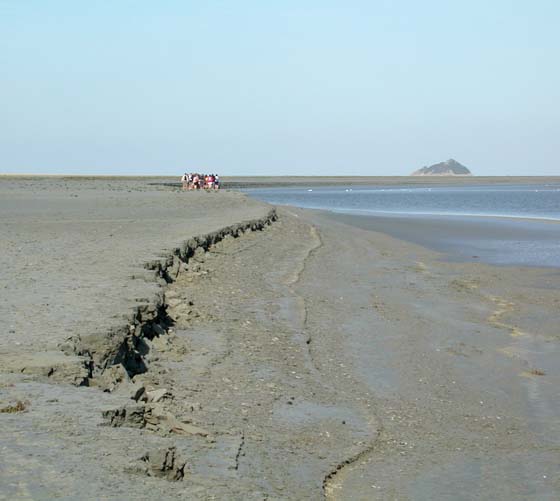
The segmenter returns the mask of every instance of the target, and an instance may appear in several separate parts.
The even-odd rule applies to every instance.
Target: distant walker
[[[182,190],[198,190],[202,189],[209,190],[220,190],[220,177],[216,174],[185,173],[184,173],[180,180],[182,184]]]

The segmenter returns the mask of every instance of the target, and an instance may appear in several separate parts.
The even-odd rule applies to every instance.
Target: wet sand
[[[327,213],[296,212],[316,225],[324,244],[306,270],[314,278],[305,281],[304,295],[327,307],[319,315],[310,310],[309,322],[316,322],[317,339],[312,343],[316,360],[328,360],[328,355],[337,352],[336,364],[343,364],[353,385],[364,384],[371,397],[372,414],[377,417],[378,431],[362,454],[338,471],[327,483],[327,494],[334,499],[555,499],[559,491],[557,471],[559,462],[558,440],[560,430],[558,388],[560,373],[557,364],[559,349],[558,312],[560,277],[550,270],[444,262],[445,256],[383,234],[362,229],[365,222],[339,223],[341,218]],[[336,325],[337,334],[326,335]],[[345,222],[357,222],[345,216]]]
[[[495,265],[550,267],[552,274],[556,269],[560,274],[560,257],[558,250],[560,239],[560,222],[552,220],[526,220],[519,218],[476,216],[372,215],[350,215],[333,212],[332,217],[338,221],[361,228],[384,233],[399,239],[414,243],[444,254],[447,260],[463,262],[482,262]]]
[[[168,499],[554,499],[558,497],[559,431],[558,309],[560,280],[550,270],[445,262],[432,250],[342,221],[323,212],[284,208],[274,222],[269,207],[234,193],[186,194],[127,180],[53,181],[43,185],[26,180],[2,186],[2,314],[9,322],[0,342],[1,498],[144,499],[159,496]],[[18,412],[18,400],[27,408]]]

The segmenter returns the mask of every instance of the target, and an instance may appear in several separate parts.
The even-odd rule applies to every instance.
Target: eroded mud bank
[[[133,377],[149,370],[145,358],[150,349],[146,341],[151,341],[155,338],[166,334],[173,321],[167,314],[168,307],[165,297],[165,287],[176,279],[181,269],[187,269],[190,260],[198,253],[206,252],[227,237],[237,238],[247,232],[261,230],[277,219],[276,210],[272,208],[264,218],[241,222],[207,234],[190,238],[166,256],[145,264],[145,268],[153,273],[153,278],[160,286],[160,290],[150,298],[141,300],[128,316],[128,322],[120,327],[109,331],[82,337],[78,335],[70,337],[60,346],[63,351],[82,357],[77,362],[88,370],[87,377],[75,378],[71,381],[80,385],[94,385],[106,389],[114,388],[125,376]]]
[[[9,473],[12,483],[44,496],[45,492],[79,498],[85,483],[100,497],[117,498],[117,492],[145,496],[165,494],[170,499],[206,499],[214,497],[232,499],[323,499],[325,480],[338,466],[362,451],[376,436],[376,424],[367,407],[368,398],[360,385],[348,385],[347,377],[332,378],[345,370],[334,362],[326,372],[322,360],[313,360],[312,347],[319,334],[309,322],[309,309],[317,306],[298,292],[302,278],[322,243],[316,230],[286,211],[272,226],[273,212],[263,221],[244,225],[243,238],[235,238],[235,230],[195,240],[149,266],[163,289],[145,315],[135,317],[139,329],[127,327],[117,334],[95,337],[97,345],[85,351],[86,338],[69,344],[81,357],[88,357],[93,367],[86,387],[45,384],[45,380],[18,381],[5,392],[29,401],[28,411],[11,417],[6,428],[19,426],[24,432],[6,443],[6,452],[20,465]],[[25,455],[33,442],[35,458],[50,454],[49,469],[42,458],[37,475],[43,486],[34,486],[23,478],[35,464]],[[69,482],[68,470],[77,471],[80,479]],[[120,488],[108,493],[108,487],[118,481]],[[49,444],[58,444],[55,452]]]

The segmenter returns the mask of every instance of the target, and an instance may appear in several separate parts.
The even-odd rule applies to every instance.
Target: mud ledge
[[[210,233],[190,238],[161,258],[147,262],[143,267],[151,273],[147,279],[157,282],[161,288],[150,298],[137,300],[140,304],[125,316],[125,322],[122,326],[103,333],[89,335],[82,338],[78,335],[72,336],[58,347],[67,354],[78,355],[85,359],[88,370],[88,377],[79,380],[78,386],[89,386],[99,377],[106,374],[111,367],[119,369],[108,376],[112,380],[143,373],[148,370],[146,357],[150,349],[146,341],[166,334],[172,322],[167,313],[167,306],[165,298],[165,286],[175,280],[182,267],[186,266],[196,253],[206,252],[214,245],[227,237],[236,238],[247,232],[260,230],[277,220],[277,211],[273,208],[264,217],[240,222]],[[105,384],[115,382],[106,380]]]

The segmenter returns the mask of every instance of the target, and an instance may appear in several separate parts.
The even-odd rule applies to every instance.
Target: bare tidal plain
[[[444,262],[437,252],[344,222],[320,211],[285,208],[277,212],[238,193],[187,193],[128,179],[5,178],[0,183],[1,284],[0,306],[5,325],[0,340],[0,499],[324,499],[556,499],[560,492],[557,473],[560,456],[558,333],[559,274],[548,270]]]

